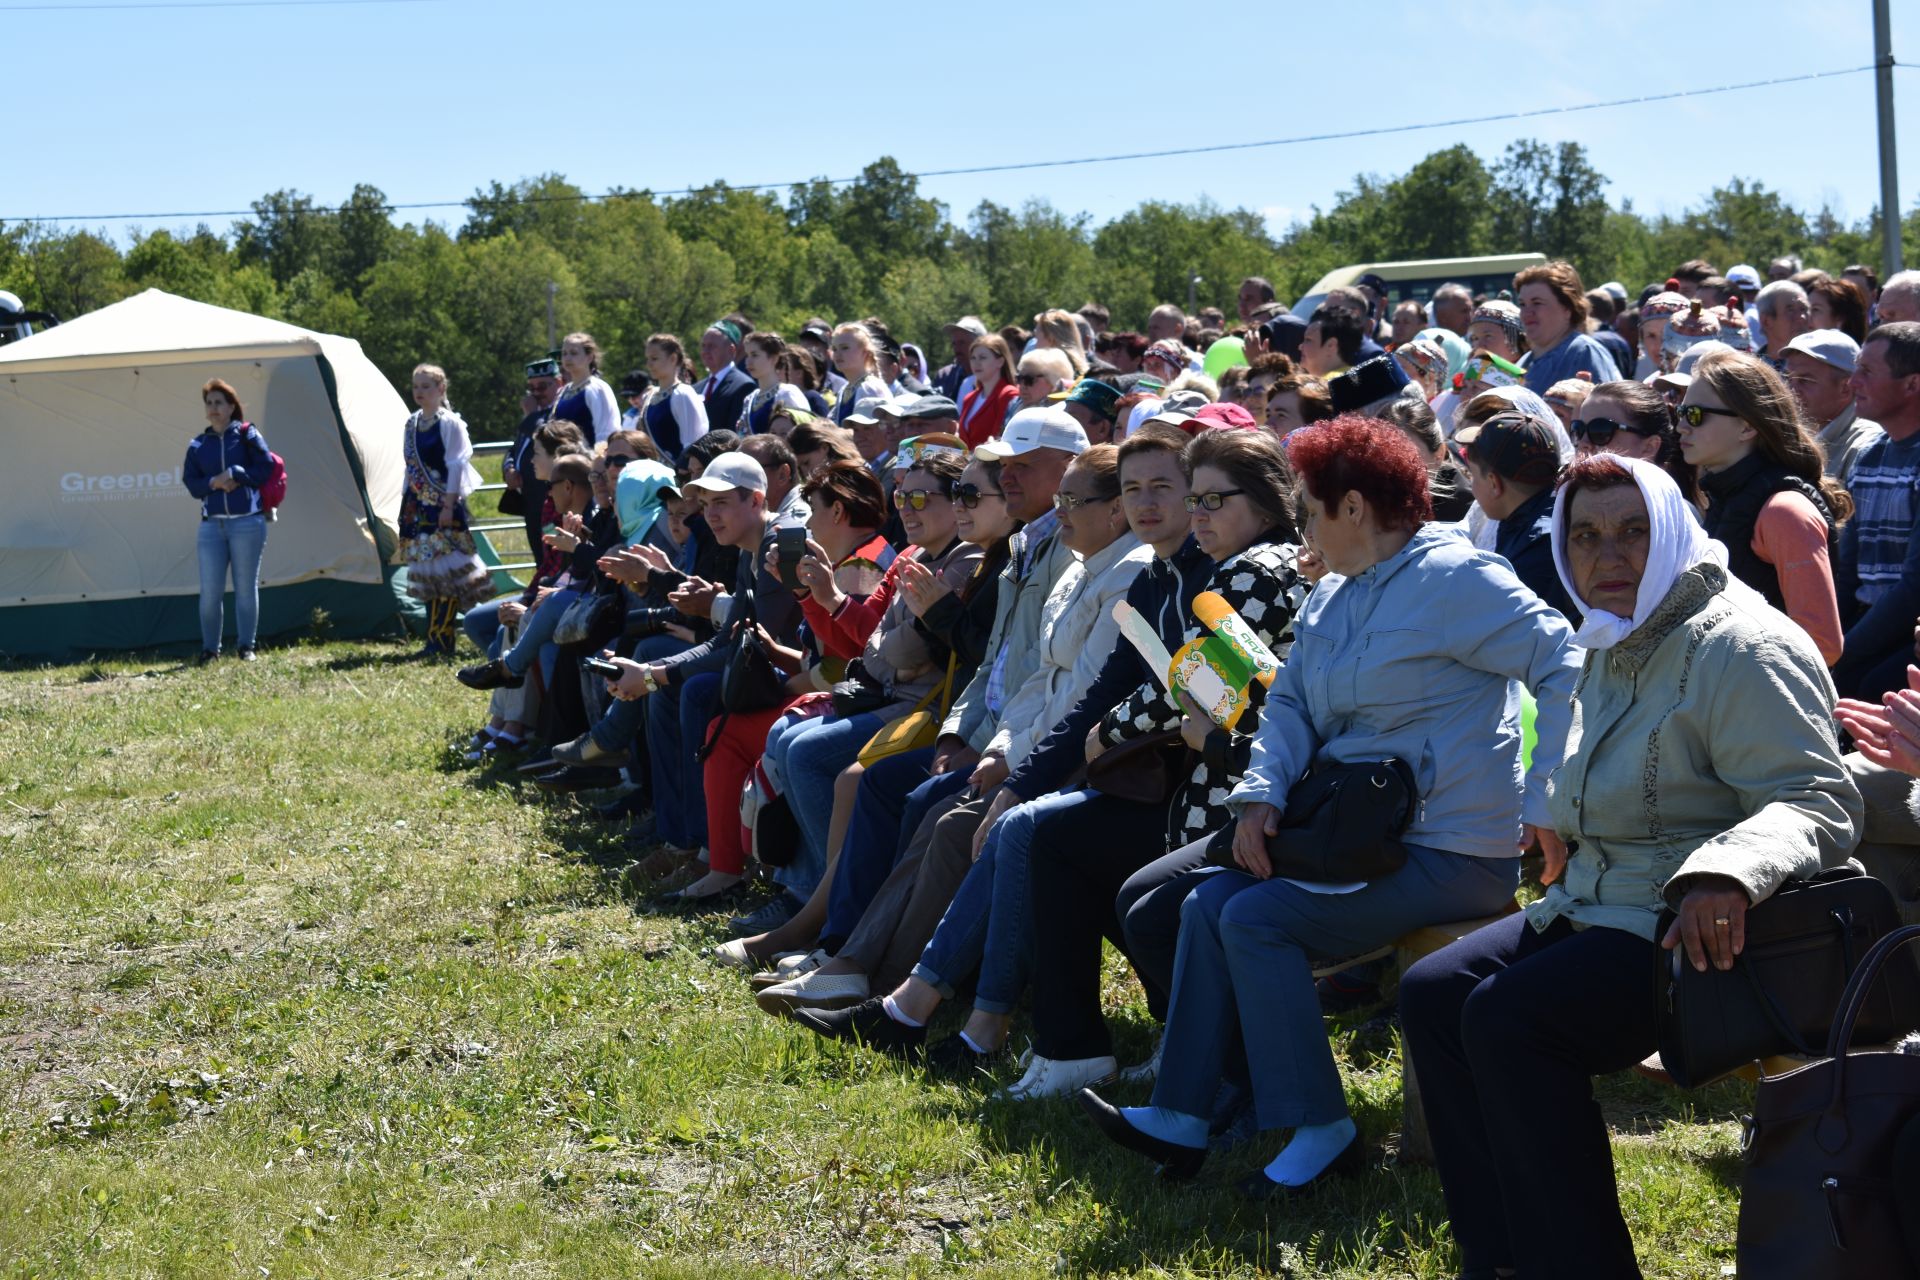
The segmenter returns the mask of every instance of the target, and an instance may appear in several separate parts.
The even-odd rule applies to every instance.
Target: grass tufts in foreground
[[[406,664],[398,647],[331,644],[268,651],[258,664],[194,668],[139,658],[0,675],[0,1277],[501,1275],[551,1277],[1113,1273],[1118,1274],[1451,1277],[1455,1260],[1432,1171],[1395,1164],[1401,1078],[1396,1037],[1384,1023],[1335,1027],[1360,1125],[1378,1153],[1367,1178],[1273,1215],[1238,1205],[1227,1182],[1269,1157],[1277,1139],[1214,1161],[1196,1185],[1167,1189],[1096,1137],[1068,1103],[1018,1107],[989,1101],[994,1082],[940,1083],[759,1014],[739,977],[707,963],[715,925],[639,917],[622,897],[620,838],[572,802],[551,801],[460,763],[459,749],[481,706],[443,667]],[[1732,1256],[1741,1087],[1689,1095],[1624,1076],[1603,1083],[1625,1204],[1648,1276],[1713,1277]],[[1109,1002],[1125,1061],[1144,1057],[1153,1034],[1137,989],[1110,956]]]

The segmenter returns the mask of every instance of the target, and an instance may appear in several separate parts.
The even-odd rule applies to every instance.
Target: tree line
[[[1725,268],[1791,253],[1828,270],[1878,258],[1879,212],[1850,225],[1828,210],[1801,211],[1762,184],[1735,177],[1678,216],[1641,216],[1628,201],[1612,204],[1582,145],[1520,140],[1491,164],[1462,144],[1431,153],[1399,177],[1357,174],[1350,188],[1276,237],[1257,211],[1151,199],[1103,224],[1035,197],[1016,209],[984,200],[959,222],[890,157],[874,161],[852,184],[802,183],[779,195],[716,184],[670,199],[635,189],[592,200],[557,173],[476,189],[459,224],[397,222],[383,192],[363,184],[337,209],[285,189],[263,197],[225,232],[134,229],[123,244],[102,231],[0,223],[0,286],[67,320],[150,287],[355,338],[396,386],[420,359],[447,367],[456,403],[480,438],[502,438],[517,420],[523,362],[547,349],[549,287],[556,331],[590,330],[609,356],[611,377],[640,364],[645,337],[661,331],[692,339],[714,318],[738,308],[760,326],[792,335],[806,317],[885,316],[895,335],[944,357],[941,325],[964,313],[1028,326],[1037,311],[1096,300],[1112,309],[1115,327],[1141,329],[1153,304],[1193,299],[1234,314],[1235,288],[1246,275],[1266,276],[1290,302],[1332,267],[1355,262],[1535,251],[1572,260],[1590,285],[1617,278],[1633,292],[1695,256]],[[1920,211],[1902,220],[1909,257],[1920,238]],[[1158,186],[1200,186],[1205,172],[1197,168]]]

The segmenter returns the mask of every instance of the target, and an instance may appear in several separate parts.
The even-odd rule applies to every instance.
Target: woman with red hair
[[[1205,1156],[1216,1097],[1233,1060],[1244,1051],[1258,1128],[1294,1130],[1274,1162],[1239,1185],[1253,1200],[1295,1195],[1330,1173],[1358,1172],[1366,1160],[1322,1023],[1312,970],[1319,961],[1369,952],[1422,925],[1489,915],[1511,904],[1524,847],[1538,839],[1552,879],[1566,859],[1547,808],[1547,778],[1559,762],[1580,655],[1565,619],[1523,585],[1503,559],[1473,547],[1462,529],[1432,521],[1426,467],[1411,441],[1392,425],[1350,414],[1293,433],[1287,455],[1301,482],[1302,532],[1330,570],[1297,615],[1293,644],[1267,696],[1248,771],[1226,800],[1238,821],[1205,841],[1208,864],[1154,892],[1183,893],[1173,990],[1152,1106],[1118,1109],[1084,1089],[1081,1102],[1107,1136],[1181,1177],[1197,1171]],[[1276,876],[1267,851],[1293,789],[1310,771],[1385,759],[1404,761],[1415,791],[1402,868],[1353,886],[1310,885]],[[1529,774],[1522,776],[1515,679],[1536,693],[1539,735]]]

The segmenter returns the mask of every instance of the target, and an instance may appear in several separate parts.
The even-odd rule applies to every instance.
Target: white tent
[[[234,385],[246,413],[288,467],[288,496],[270,530],[262,568],[262,636],[303,628],[316,607],[325,608],[342,634],[366,633],[395,614],[381,547],[390,545],[403,485],[402,429],[408,410],[392,387],[351,340],[151,290],[0,349],[0,653],[42,655],[184,642],[197,637],[197,505],[179,480],[186,447],[203,424],[199,389],[216,376]]]

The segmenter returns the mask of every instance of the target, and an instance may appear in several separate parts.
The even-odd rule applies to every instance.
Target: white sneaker
[[[1043,1098],[1072,1096],[1081,1089],[1098,1085],[1114,1079],[1118,1063],[1113,1056],[1105,1056],[1073,1060],[1052,1060],[1034,1053],[1026,1072],[1020,1080],[1001,1091],[998,1096],[1008,1100],[1033,1100]]]
[[[744,939],[734,939],[714,947],[710,954],[715,963],[722,967],[744,971],[751,970],[755,962],[747,950]]]
[[[809,952],[791,952],[775,955],[772,967],[752,975],[749,981],[756,990],[778,985],[813,971],[821,966],[829,957],[822,948]]]
[[[869,985],[866,974],[822,974],[815,971],[761,990],[755,995],[756,1003],[766,1012],[783,1015],[802,1007],[819,1010],[831,1010],[849,1007],[868,999]]]
[[[1150,1057],[1143,1062],[1130,1067],[1121,1072],[1119,1077],[1122,1081],[1130,1083],[1144,1083],[1156,1081],[1159,1072],[1164,1048],[1164,1030],[1156,1040]]]

